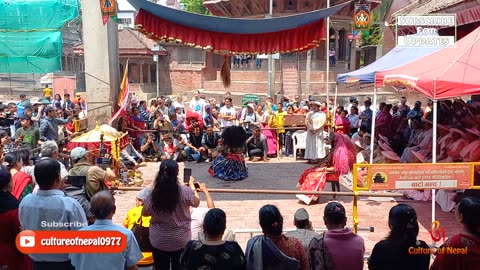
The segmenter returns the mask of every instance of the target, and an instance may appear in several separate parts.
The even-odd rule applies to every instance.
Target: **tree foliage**
[[[184,6],[186,11],[194,13],[202,14],[206,15],[210,15],[210,13],[207,8],[203,5],[203,0],[180,0],[180,3]]]

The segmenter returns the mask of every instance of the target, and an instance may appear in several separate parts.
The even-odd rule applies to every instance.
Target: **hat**
[[[76,147],[71,151],[70,156],[74,161],[82,159],[88,152],[85,148],[81,147]]]
[[[143,201],[144,200],[151,194],[151,189],[147,188],[143,188],[136,196],[136,198]]]
[[[313,101],[312,104],[319,106],[321,106],[321,102],[317,101]]]
[[[305,208],[301,208],[297,210],[294,215],[294,220],[297,221],[304,221],[309,220],[309,215],[306,209]]]
[[[418,151],[415,151],[411,150],[412,154],[421,162],[424,163],[428,163],[426,156]]]
[[[383,156],[391,160],[396,161],[400,161],[400,157],[394,152],[392,151],[383,151],[381,152]]]
[[[456,128],[450,128],[450,130],[451,132],[459,134],[460,136],[464,138],[466,137],[466,133]]]
[[[380,140],[379,139],[378,144],[381,148],[382,149],[385,151],[391,151],[389,152],[393,151],[391,147],[386,143]]]
[[[389,143],[389,139],[385,136],[380,134],[378,134],[379,138],[384,141],[384,142],[388,144]]]
[[[465,130],[470,133],[480,137],[480,130],[477,128],[466,128]]]
[[[77,98],[78,97],[82,95],[80,93],[76,93]]]
[[[248,103],[250,104],[247,104],[247,108],[248,107],[252,109],[255,109],[254,105],[252,103]]]
[[[50,111],[54,111],[55,109],[52,107],[47,107],[44,111],[46,114],[50,112]]]

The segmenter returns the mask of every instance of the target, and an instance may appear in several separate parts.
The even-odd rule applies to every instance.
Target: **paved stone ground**
[[[223,209],[227,215],[227,228],[235,230],[255,229],[259,231],[258,213],[259,208],[266,204],[274,204],[279,208],[284,218],[284,228],[293,230],[293,214],[299,207],[304,207],[308,210],[312,223],[316,229],[323,227],[323,213],[325,205],[330,201],[335,200],[330,196],[324,196],[319,199],[319,203],[308,206],[299,203],[293,195],[212,193],[216,207]],[[308,165],[301,161],[294,162],[292,158],[283,158],[279,160],[275,158],[267,162],[248,162],[249,177],[243,181],[235,182],[227,182],[211,177],[207,171],[209,164],[191,162],[181,163],[180,173],[183,167],[192,168],[192,173],[197,182],[205,182],[208,188],[259,189],[294,190],[299,176]],[[374,227],[374,232],[359,231],[359,233],[365,240],[367,254],[371,251],[376,243],[388,234],[388,213],[390,208],[400,202],[406,202],[416,209],[419,218],[420,228],[420,238],[430,244],[432,241],[428,232],[431,221],[431,202],[418,202],[409,200],[397,199],[397,202],[391,199],[378,197],[371,200],[363,197],[359,202],[359,227]],[[123,194],[117,194],[117,212],[114,218],[114,223],[121,224],[128,210],[134,206],[136,191],[128,191]],[[456,221],[453,213],[444,213],[437,205],[436,210],[436,216],[445,230],[448,237],[461,231],[461,227]],[[142,168],[144,175],[145,185],[150,185],[155,178],[159,163],[149,163],[147,167]],[[353,210],[352,197],[342,196],[335,199],[344,205],[348,214],[348,226],[352,226],[352,220]],[[246,241],[250,238],[250,234],[242,233],[236,233],[236,239],[242,247],[246,246]],[[206,206],[203,195],[200,195],[202,200],[201,206]],[[349,191],[346,187],[342,185],[342,191]],[[330,191],[330,186],[327,182],[326,190]],[[184,179],[182,174],[179,179]]]

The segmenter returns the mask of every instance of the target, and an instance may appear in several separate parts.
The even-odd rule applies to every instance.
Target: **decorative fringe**
[[[231,84],[231,79],[230,64],[228,60],[228,56],[225,56],[224,58],[224,62],[222,65],[220,74],[223,85],[225,88],[229,88]]]

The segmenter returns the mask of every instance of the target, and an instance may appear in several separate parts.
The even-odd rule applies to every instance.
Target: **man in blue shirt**
[[[21,226],[23,230],[77,230],[88,225],[87,224],[85,213],[81,205],[74,199],[66,196],[62,190],[63,186],[63,182],[60,175],[60,166],[59,162],[53,159],[48,158],[40,161],[35,165],[34,172],[36,181],[40,188],[36,194],[30,194],[23,198],[19,206],[19,218]],[[74,270],[69,259],[68,254],[29,254],[33,262],[33,270]]]
[[[135,270],[137,269],[136,264],[143,256],[134,235],[132,231],[120,226],[113,224],[112,219],[116,209],[114,196],[108,191],[100,191],[93,196],[91,200],[91,209],[96,219],[94,224],[84,228],[81,230],[90,231],[119,231],[126,235],[127,241],[126,249],[120,253],[105,253],[101,254],[93,253],[70,254],[69,256],[76,270],[111,269],[120,269]]]

